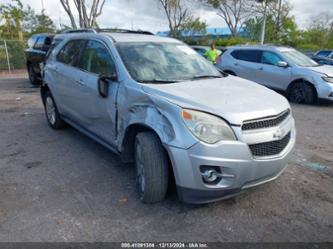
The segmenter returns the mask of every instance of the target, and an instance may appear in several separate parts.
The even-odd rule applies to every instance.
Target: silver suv
[[[48,122],[52,128],[59,129],[69,124],[116,153],[126,162],[135,162],[138,191],[143,202],[150,203],[164,200],[170,181],[174,178],[180,199],[190,203],[204,203],[230,197],[252,187],[274,180],[283,172],[295,143],[295,133],[294,120],[287,100],[273,91],[240,78],[221,73],[211,64],[186,45],[178,40],[150,35],[123,33],[86,33],[66,35],[62,42],[52,50],[45,67],[44,78],[41,94]]]
[[[230,47],[222,56],[217,66],[222,70],[226,72],[261,84],[273,89],[286,92],[288,97],[292,102],[309,104],[314,102],[317,98],[329,100],[333,101],[333,67],[326,65],[320,65],[302,53],[292,48],[271,46],[246,46]]]

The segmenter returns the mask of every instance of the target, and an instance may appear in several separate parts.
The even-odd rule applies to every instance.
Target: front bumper
[[[173,166],[179,197],[183,202],[200,204],[228,198],[238,194],[248,189],[276,179],[284,171],[295,143],[296,133],[294,126],[294,122],[292,119],[291,128],[291,137],[289,143],[280,154],[273,157],[261,158],[254,158],[248,145],[243,141],[238,141],[222,142],[212,145],[199,142],[188,149],[184,149],[166,146]],[[215,185],[207,185],[202,179],[200,170],[200,166],[215,166],[219,167],[222,173],[228,175]],[[253,139],[253,134],[247,138]],[[262,135],[257,137],[262,140]],[[241,132],[239,128],[236,134]]]
[[[320,84],[316,86],[317,94],[318,94],[318,98],[321,99],[333,101],[333,84],[325,82],[325,83]]]

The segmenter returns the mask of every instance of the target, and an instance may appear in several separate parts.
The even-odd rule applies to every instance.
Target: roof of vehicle
[[[293,50],[293,48],[289,47],[282,46],[270,45],[239,45],[235,46],[231,46],[227,48],[230,49],[258,49],[263,50],[261,49],[272,50],[276,50],[280,51],[289,50]]]
[[[99,33],[93,32],[74,32],[70,33],[63,33],[56,35],[55,39],[64,39],[69,37],[82,38],[95,37],[100,35],[109,37],[115,42],[157,42],[176,43],[183,43],[180,41],[172,38],[164,37],[157,36],[143,33],[136,33],[128,32],[130,33],[122,32],[103,32]]]
[[[100,33],[106,35],[107,35],[112,38],[115,42],[158,42],[177,43],[181,43],[181,41],[171,38],[166,37],[162,37],[153,35],[142,34],[130,33],[120,33],[114,32],[116,33],[109,32],[107,33]]]
[[[45,33],[41,33],[39,34],[35,34],[30,37],[39,37],[44,36],[49,37],[53,37],[56,35],[54,34]]]

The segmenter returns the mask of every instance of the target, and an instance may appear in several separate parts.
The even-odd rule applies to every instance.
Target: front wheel
[[[314,103],[315,99],[316,99],[316,95],[315,91],[311,85],[307,83],[303,82],[297,82],[293,84],[290,87],[288,96],[290,101],[294,103],[302,104],[302,103],[306,104],[310,104]]]
[[[159,138],[155,133],[151,132],[141,132],[136,136],[135,143],[136,178],[140,198],[143,202],[148,203],[155,203],[161,201],[165,198],[168,186],[169,172],[169,162],[167,154],[163,147]]]

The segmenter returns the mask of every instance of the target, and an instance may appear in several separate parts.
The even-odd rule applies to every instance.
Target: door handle
[[[259,68],[257,69],[263,71],[263,67],[261,67]]]
[[[240,65],[238,63],[234,63],[235,67],[236,66]]]
[[[78,85],[83,86],[85,85],[83,81],[84,80],[79,79],[81,80],[77,80],[75,81]]]

